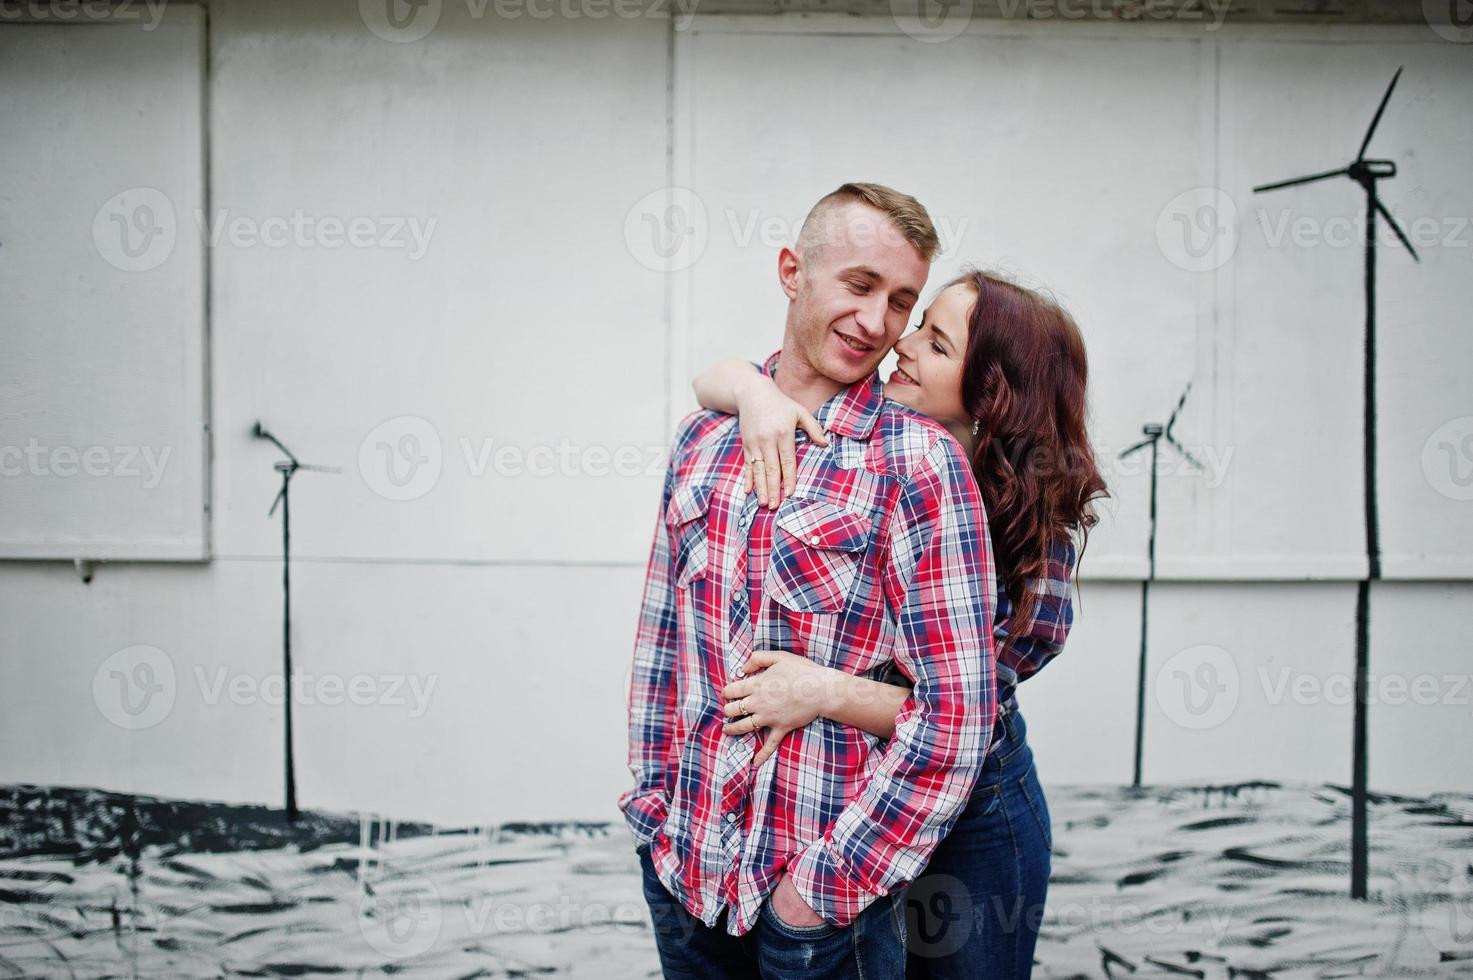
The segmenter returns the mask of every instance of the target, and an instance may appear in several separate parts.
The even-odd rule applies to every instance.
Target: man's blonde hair
[[[805,259],[815,256],[824,246],[835,243],[844,236],[854,237],[857,232],[836,225],[833,219],[842,206],[856,202],[865,204],[883,214],[899,233],[900,239],[912,245],[927,262],[932,261],[939,248],[939,238],[928,212],[914,197],[876,183],[848,182],[826,195],[816,203],[804,221],[798,237],[797,250]],[[875,229],[884,236],[888,229]]]

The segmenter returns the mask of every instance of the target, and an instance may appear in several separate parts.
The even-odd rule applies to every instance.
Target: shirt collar
[[[814,413],[816,418],[829,431],[849,438],[864,439],[868,438],[878,418],[884,399],[883,383],[877,371],[833,395]],[[763,365],[764,372],[774,379],[781,352],[780,348],[768,357]]]

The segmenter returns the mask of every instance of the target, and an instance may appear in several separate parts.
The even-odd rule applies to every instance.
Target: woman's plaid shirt
[[[885,397],[875,374],[830,398],[815,414],[828,433],[829,447],[814,446],[799,432],[797,489],[774,512],[743,491],[743,451],[734,417],[701,411],[683,419],[673,445],[642,600],[630,687],[629,760],[636,785],[619,800],[638,844],[650,843],[655,867],[668,890],[695,916],[712,928],[727,907],[729,932],[744,934],[785,870],[811,907],[834,926],[846,926],[868,903],[914,879],[966,804],[981,768],[997,712],[992,630],[996,586],[982,502],[959,445],[938,424]],[[757,648],[786,650],[855,674],[879,678],[893,664],[915,687],[888,742],[823,718],[786,737],[774,757],[755,770],[750,765],[759,737],[724,735],[721,690]],[[775,374],[777,354],[764,367]]]

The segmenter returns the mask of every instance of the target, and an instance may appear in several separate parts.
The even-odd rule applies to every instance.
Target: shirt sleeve
[[[629,690],[628,719],[628,763],[636,785],[621,795],[618,802],[638,846],[649,842],[665,821],[671,796],[669,755],[672,749],[672,727],[676,712],[676,686],[677,616],[673,586],[671,547],[666,516],[674,482],[675,458],[673,453],[665,478],[658,519],[650,552],[637,629]]]
[[[821,917],[840,928],[849,924],[870,902],[916,878],[967,803],[981,770],[997,713],[992,632],[995,598],[995,579],[982,500],[958,446],[950,437],[942,437],[921,461],[905,487],[887,529],[888,545],[881,576],[886,598],[898,624],[894,660],[915,687],[897,719],[894,736],[877,750],[882,755],[866,787],[841,811],[829,832],[797,855],[787,868],[801,895]]]
[[[1014,686],[1038,672],[1062,651],[1072,625],[1073,574],[1076,561],[1076,552],[1072,541],[1066,538],[1053,547],[1038,576],[1030,580],[1028,588],[1035,594],[1034,608],[1027,623],[1020,623],[1000,606],[994,637],[997,649],[998,667],[1004,681]]]

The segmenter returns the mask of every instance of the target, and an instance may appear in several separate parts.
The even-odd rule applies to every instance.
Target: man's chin
[[[847,386],[854,384],[873,374],[883,357],[875,358],[870,362],[857,365],[853,362],[834,357],[826,359],[823,373],[832,380]]]

